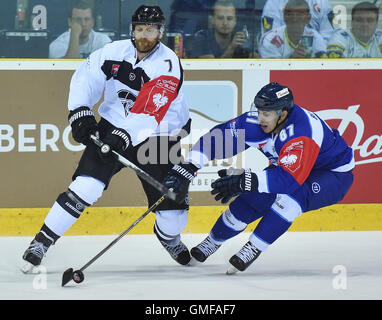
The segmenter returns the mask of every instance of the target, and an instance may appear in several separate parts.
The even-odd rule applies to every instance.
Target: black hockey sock
[[[59,195],[56,201],[62,208],[74,217],[78,219],[79,217],[86,207],[90,206],[89,204],[82,200],[79,196],[69,189],[66,191]]]
[[[66,232],[78,219],[82,213],[89,204],[84,201],[75,193],[69,189],[67,191],[60,194],[46,217],[44,222],[45,226],[42,231],[43,231],[49,236],[56,240]]]
[[[57,243],[56,242],[60,237],[60,236],[56,234],[44,223],[40,230],[44,235],[52,240],[53,240],[53,244]]]
[[[155,223],[154,228],[154,232],[158,238],[161,242],[165,242],[168,245],[173,246],[177,245],[180,241],[180,235],[173,236],[165,233],[159,228],[156,222]]]

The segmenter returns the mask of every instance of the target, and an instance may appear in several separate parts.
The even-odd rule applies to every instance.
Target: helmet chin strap
[[[269,133],[273,134],[276,129],[286,122],[287,119],[289,115],[289,112],[288,114],[282,122],[278,123],[280,121],[281,117],[281,115],[279,115],[275,128]]]

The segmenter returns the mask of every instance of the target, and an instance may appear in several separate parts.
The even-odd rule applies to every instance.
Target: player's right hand
[[[92,110],[88,107],[83,106],[73,110],[69,112],[68,120],[72,128],[72,132],[73,138],[76,142],[86,145],[91,143],[90,136],[91,134],[95,134],[98,130],[98,126]]]
[[[116,160],[117,156],[111,151],[113,150],[122,155],[129,151],[127,150],[132,149],[131,138],[128,132],[121,128],[113,128],[108,131],[103,139],[103,144],[109,146],[109,148],[102,148],[102,147],[98,149],[100,157],[104,162],[108,162],[111,160]]]
[[[250,169],[240,169],[230,168],[228,169],[223,169],[218,171],[219,179],[215,180],[211,185],[212,189],[211,194],[215,195],[215,200],[218,201],[220,200],[224,204],[230,201],[231,198],[237,196],[242,193],[251,192],[256,191],[258,187],[258,179],[255,173],[251,173]]]

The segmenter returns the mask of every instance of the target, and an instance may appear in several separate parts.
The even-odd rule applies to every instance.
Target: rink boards
[[[369,204],[357,205],[343,204],[332,206],[303,214],[295,220],[289,231],[367,231],[382,230],[382,221],[381,216],[382,204]],[[86,209],[79,219],[65,235],[97,235],[118,234],[122,232],[146,211],[146,207],[95,207]],[[43,208],[23,209],[0,209],[0,236],[28,236],[35,235],[39,230],[49,209]],[[223,206],[191,206],[189,213],[189,218],[185,233],[208,233],[219,216],[227,208]],[[148,234],[152,233],[155,215],[151,213],[132,229],[130,234]],[[254,231],[257,221],[247,226],[246,232]]]
[[[382,230],[382,197],[380,191],[382,176],[382,130],[380,124],[382,109],[379,95],[382,72],[382,59],[305,60],[185,60],[181,62],[185,71],[184,91],[193,121],[191,135],[182,141],[183,154],[187,153],[190,146],[207,130],[248,110],[254,95],[261,87],[270,81],[278,81],[292,88],[297,104],[317,113],[333,127],[337,128],[354,150],[356,163],[354,185],[340,204],[304,214],[296,219],[289,231],[372,230]],[[67,100],[70,77],[82,60],[0,60],[1,109],[0,132],[0,164],[2,180],[0,187],[0,235],[32,235],[39,229],[50,207],[59,194],[67,189],[83,148],[72,140],[67,120]],[[125,171],[114,178],[111,185],[94,207],[86,209],[77,223],[69,230],[67,234],[112,234],[121,232],[145,211],[145,197],[138,180],[133,173]],[[188,224],[185,232],[194,233],[207,232],[226,207],[218,206],[209,193],[211,181],[216,178],[218,170],[231,166],[251,168],[257,170],[267,166],[267,161],[257,150],[249,150],[239,156],[225,161],[213,162],[199,172],[191,187],[191,205]],[[154,216],[149,214],[132,232],[137,233],[151,233]],[[247,230],[255,228],[252,223]]]

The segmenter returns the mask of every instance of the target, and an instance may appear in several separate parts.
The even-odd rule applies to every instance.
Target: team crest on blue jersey
[[[320,186],[317,182],[313,182],[312,185],[312,191],[317,194],[318,193],[320,192]]]

